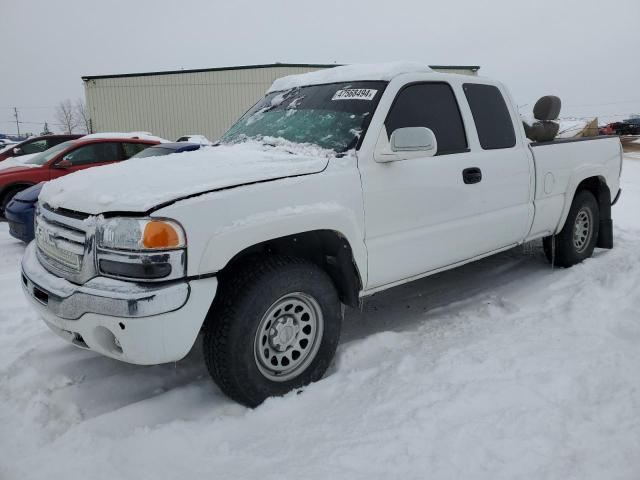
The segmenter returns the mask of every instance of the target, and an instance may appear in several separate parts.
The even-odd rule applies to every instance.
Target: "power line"
[[[19,106],[15,107],[11,106],[2,106],[0,108],[5,109],[12,109],[16,108],[23,109],[52,109],[57,107],[55,106]]]
[[[61,123],[51,122],[47,120],[43,121],[36,122],[34,121],[21,121],[17,122],[13,121],[6,121],[8,120],[2,121],[0,119],[0,123],[9,123],[14,124],[12,123],[27,124],[40,125],[46,123],[48,123],[52,125],[63,126],[65,125]]]

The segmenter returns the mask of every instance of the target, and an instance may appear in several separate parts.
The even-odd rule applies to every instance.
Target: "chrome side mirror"
[[[425,127],[403,127],[395,130],[392,134],[390,140],[390,147],[392,152],[424,152],[433,155],[437,152],[437,141],[432,130]]]

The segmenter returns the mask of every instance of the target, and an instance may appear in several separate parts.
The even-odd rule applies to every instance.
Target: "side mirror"
[[[15,156],[19,156],[23,154],[23,153],[22,149],[18,147],[14,147],[13,149],[13,153]]]
[[[68,160],[63,158],[63,159],[58,162],[54,165],[54,168],[63,169],[68,169],[72,167],[72,163]]]
[[[390,147],[392,152],[421,152],[435,154],[437,150],[437,142],[434,134],[431,129],[424,127],[403,127],[395,130],[392,134],[390,140]]]
[[[436,155],[437,151],[437,140],[432,130],[425,127],[405,127],[394,130],[389,141],[388,139],[386,129],[382,127],[374,155],[375,162],[384,163],[423,157],[430,157]]]

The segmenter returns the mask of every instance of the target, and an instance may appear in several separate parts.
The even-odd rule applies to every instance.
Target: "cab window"
[[[401,90],[398,94],[385,121],[385,125],[389,138],[395,129],[407,127],[427,127],[434,132],[438,146],[437,155],[441,155],[464,152],[468,151],[468,145],[461,115],[454,93],[449,84],[441,82],[435,83],[423,83],[410,85]]]
[[[492,85],[467,83],[462,86],[471,110],[481,146],[485,150],[510,148],[515,146],[516,142],[514,127],[505,101],[499,89]]]

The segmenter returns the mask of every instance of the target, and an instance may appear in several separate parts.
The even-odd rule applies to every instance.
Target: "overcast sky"
[[[199,68],[280,62],[311,63],[364,63],[411,59],[429,64],[480,64],[480,74],[504,81],[519,105],[531,104],[543,94],[557,94],[563,101],[562,115],[627,115],[640,112],[640,1],[542,0],[525,2],[513,0],[410,0],[378,1],[290,0],[176,1],[0,0],[0,43],[3,53],[0,81],[0,132],[15,133],[13,106],[18,107],[21,121],[37,123],[21,125],[21,130],[40,132],[44,120],[54,124],[53,106],[65,98],[75,99],[84,97],[81,75],[88,75]]]

